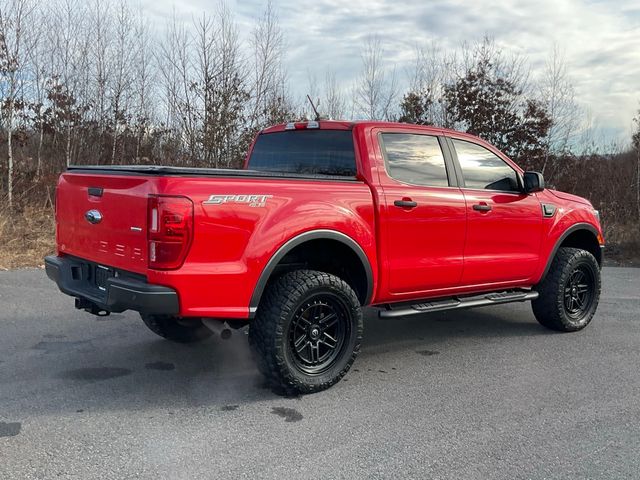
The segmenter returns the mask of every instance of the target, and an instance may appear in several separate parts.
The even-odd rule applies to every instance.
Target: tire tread
[[[282,275],[269,285],[261,301],[258,312],[249,329],[249,342],[256,358],[258,368],[270,385],[286,394],[311,393],[327,389],[339,381],[347,372],[355,360],[359,352],[362,338],[362,315],[359,302],[353,289],[342,279],[334,275],[312,270],[296,270]],[[286,363],[282,338],[286,333],[283,326],[285,319],[292,314],[300,298],[307,292],[320,287],[327,287],[346,296],[356,317],[355,330],[356,334],[355,345],[342,369],[335,375],[322,381],[310,383],[301,380],[292,374]]]
[[[550,329],[562,332],[568,332],[580,330],[589,324],[596,310],[600,294],[601,284],[599,276],[599,267],[595,258],[590,252],[578,248],[568,247],[561,247],[556,254],[547,275],[535,288],[539,293],[539,297],[531,302],[534,315],[540,324]],[[595,297],[586,321],[578,325],[569,321],[564,314],[564,299],[561,291],[564,287],[565,276],[574,264],[580,261],[589,261],[597,274],[595,280],[596,286]]]

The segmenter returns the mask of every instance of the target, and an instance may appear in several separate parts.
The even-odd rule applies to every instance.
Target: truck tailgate
[[[62,254],[74,255],[104,265],[145,274],[147,263],[147,210],[148,194],[154,190],[156,178],[146,176],[108,175],[66,172],[60,178],[57,193],[57,239],[58,251]]]

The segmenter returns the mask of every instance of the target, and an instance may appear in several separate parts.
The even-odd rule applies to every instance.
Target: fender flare
[[[554,246],[549,255],[545,268],[541,277],[538,283],[542,282],[547,275],[553,261],[560,246],[568,236],[577,231],[585,230],[593,234],[597,241],[598,236],[599,232],[594,226],[588,223],[579,223],[573,225],[563,232],[563,233],[556,242]]]
[[[367,286],[367,293],[363,305],[367,305],[371,302],[373,295],[373,272],[369,260],[361,246],[354,240],[350,237],[340,232],[326,229],[320,229],[304,232],[290,239],[281,246],[271,257],[262,271],[254,289],[249,306],[250,318],[254,317],[263,293],[268,281],[279,262],[288,253],[296,247],[308,241],[322,239],[338,241],[351,249],[358,257],[365,271]]]

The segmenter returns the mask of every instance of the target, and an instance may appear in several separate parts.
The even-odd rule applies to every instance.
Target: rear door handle
[[[480,203],[482,204],[474,204],[472,208],[477,211],[486,212],[493,210],[491,209],[493,208],[489,205],[485,203]]]
[[[404,199],[400,200],[395,200],[393,204],[397,207],[406,208],[413,208],[417,207],[417,202],[413,201],[409,199]]]

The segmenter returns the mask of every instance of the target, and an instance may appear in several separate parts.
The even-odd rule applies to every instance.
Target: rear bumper
[[[100,309],[110,312],[122,312],[126,310],[134,310],[142,313],[151,314],[178,315],[179,311],[179,304],[178,295],[176,291],[168,287],[150,284],[139,278],[121,275],[113,277],[107,279],[103,288],[101,289],[91,284],[87,267],[92,264],[72,257],[46,256],[45,261],[45,268],[47,276],[56,283],[61,291],[66,294],[95,304]]]

